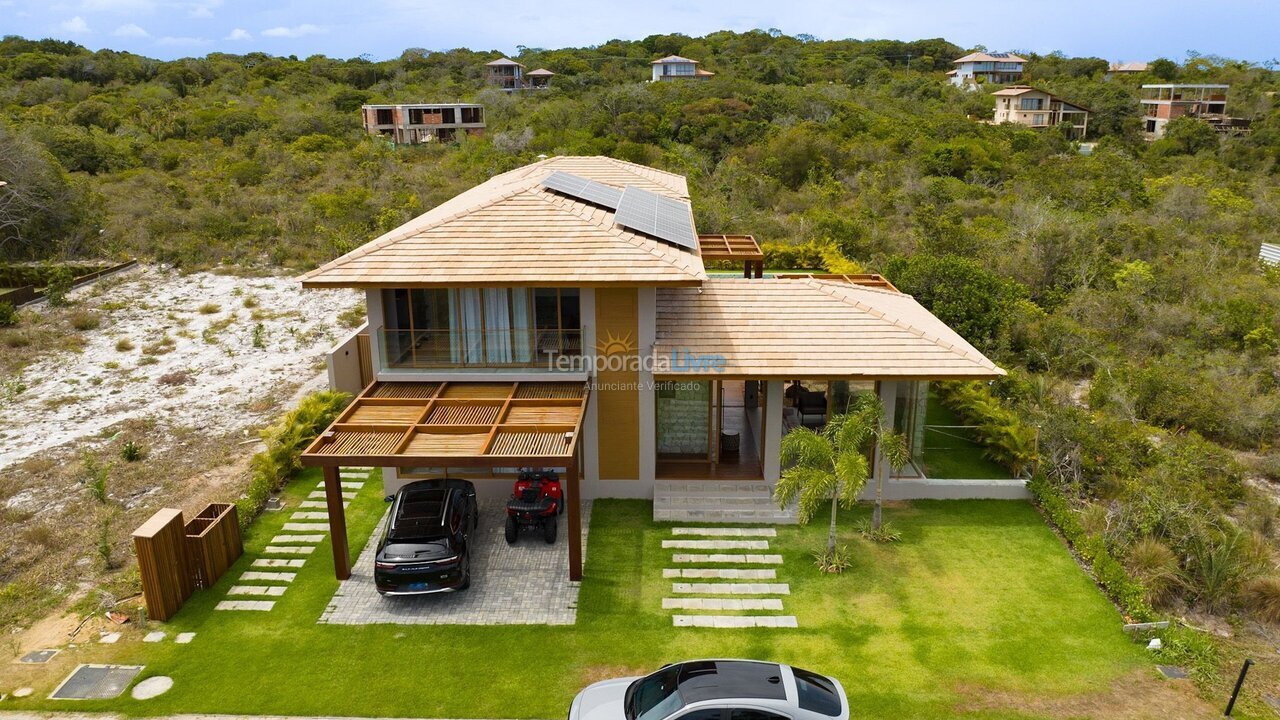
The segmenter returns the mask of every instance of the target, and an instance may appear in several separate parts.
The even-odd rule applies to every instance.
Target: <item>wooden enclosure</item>
[[[230,503],[211,503],[185,526],[186,540],[191,558],[193,574],[197,588],[211,588],[222,575],[242,554],[243,548],[236,506]]]
[[[163,621],[173,616],[195,590],[196,583],[181,510],[165,508],[156,513],[133,533],[147,613],[150,618]]]

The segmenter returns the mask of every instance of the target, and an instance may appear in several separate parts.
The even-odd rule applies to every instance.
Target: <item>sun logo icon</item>
[[[615,335],[610,331],[606,331],[605,337],[597,344],[597,348],[598,354],[605,356],[631,352],[635,349],[631,339],[631,334],[629,333],[621,337]]]

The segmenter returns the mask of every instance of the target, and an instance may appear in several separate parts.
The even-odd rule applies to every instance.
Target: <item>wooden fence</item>
[[[189,522],[185,522],[180,509],[162,508],[133,533],[147,613],[151,619],[162,621],[172,617],[197,588],[211,588],[223,574],[244,553],[236,506],[229,503],[214,503],[207,506]]]
[[[196,584],[191,557],[186,540],[182,514],[180,510],[165,508],[156,513],[133,533],[147,613],[150,618],[163,621],[173,616],[195,590]]]
[[[45,296],[45,292],[34,285],[25,285],[0,293],[0,302],[9,302],[16,307],[41,299]],[[72,289],[77,288],[107,275],[129,269],[137,265],[137,259],[101,268],[75,277],[72,284]]]
[[[186,524],[186,540],[191,552],[197,586],[201,588],[211,588],[226,570],[239,558],[243,551],[236,506],[229,503],[214,503],[209,505],[194,518]]]

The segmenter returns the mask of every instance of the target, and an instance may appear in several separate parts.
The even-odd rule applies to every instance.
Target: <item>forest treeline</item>
[[[990,390],[1028,432],[1010,432],[1005,455],[1033,462],[1066,496],[1091,535],[1142,581],[1151,604],[1226,612],[1244,608],[1280,620],[1280,585],[1273,564],[1277,513],[1267,485],[1280,477],[1280,272],[1258,265],[1260,242],[1280,242],[1280,76],[1268,67],[1214,57],[1158,60],[1141,76],[1107,78],[1105,59],[1028,54],[1028,81],[1092,110],[1088,154],[1061,131],[990,125],[992,97],[951,87],[943,73],[967,50],[946,41],[828,41],[759,32],[669,35],[556,50],[521,48],[517,61],[557,72],[551,90],[509,95],[483,86],[484,66],[497,52],[409,50],[390,61],[216,54],[167,62],[61,42],[10,37],[0,41],[0,178],[22,188],[21,201],[0,198],[0,248],[5,258],[138,257],[193,268],[223,264],[303,269],[342,254],[491,175],[553,154],[604,154],[687,174],[700,232],[752,233],[778,255],[885,273],[1012,373]],[[397,148],[362,133],[358,110],[362,102],[483,102],[489,132],[456,144]],[[1253,119],[1251,133],[1224,137],[1197,120],[1174,121],[1162,141],[1144,141],[1138,92],[1141,82],[1230,82],[1229,113]],[[645,83],[650,60],[669,53],[695,58],[717,75],[707,82]]]

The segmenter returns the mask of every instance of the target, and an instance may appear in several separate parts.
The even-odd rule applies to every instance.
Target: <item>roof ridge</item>
[[[945,350],[953,352],[980,366],[987,367],[966,350],[932,335],[897,317],[891,317],[888,313],[861,302],[856,299],[842,295],[838,290],[851,289],[868,290],[872,288],[851,285],[839,288],[833,283],[813,278],[801,280],[815,289],[898,327],[914,334]],[[897,296],[909,298],[918,303],[912,295],[899,292]],[[984,357],[993,369],[995,364]]]

